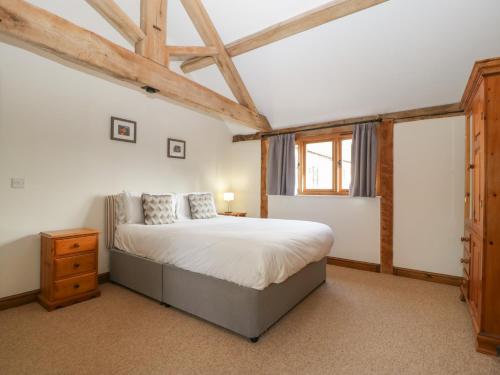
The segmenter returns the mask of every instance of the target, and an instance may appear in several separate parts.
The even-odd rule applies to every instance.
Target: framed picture
[[[168,154],[167,152],[168,157],[173,158],[185,159],[186,151],[186,145],[185,141],[181,140],[174,139],[168,138],[167,143],[167,148]]]
[[[114,140],[126,142],[136,143],[136,122],[134,121],[119,118],[115,117],[111,117],[111,139]]]

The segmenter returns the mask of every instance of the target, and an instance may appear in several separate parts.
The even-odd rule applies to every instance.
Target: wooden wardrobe
[[[500,355],[500,58],[480,61],[475,64],[461,103],[466,115],[466,143],[464,233],[462,240],[464,247],[463,262],[464,276],[461,288],[461,297],[468,305],[476,335],[476,347],[479,352],[495,355]]]

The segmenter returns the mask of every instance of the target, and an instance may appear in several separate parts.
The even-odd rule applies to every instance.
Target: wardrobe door
[[[471,200],[470,200],[472,215],[472,227],[478,234],[483,232],[484,204],[484,129],[485,125],[484,94],[484,81],[480,86],[473,100],[472,107],[471,142],[470,159],[469,172],[472,178],[472,183],[470,187]]]
[[[472,221],[473,213],[473,205],[471,201],[471,196],[473,192],[473,171],[470,167],[472,164],[472,160],[471,158],[474,140],[473,119],[473,114],[471,110],[466,116],[466,126],[465,137],[466,141],[465,146],[465,188],[464,207],[465,233],[468,229]]]

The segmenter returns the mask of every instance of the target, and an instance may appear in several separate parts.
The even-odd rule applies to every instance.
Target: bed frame
[[[115,222],[114,208],[115,196],[106,197],[106,243],[110,251],[110,280],[167,305],[172,306],[244,336],[255,342],[271,326],[324,282],[326,277],[326,258],[308,265],[282,283],[270,285],[262,290],[240,286],[234,283],[160,263],[122,251],[113,247]]]

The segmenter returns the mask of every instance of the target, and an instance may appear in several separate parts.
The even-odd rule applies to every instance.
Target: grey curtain
[[[351,176],[350,195],[354,197],[375,197],[376,193],[376,179],[377,157],[377,129],[378,123],[367,123],[355,125],[354,127],[351,152]]]
[[[295,134],[284,134],[286,135],[281,135],[270,137],[269,142],[267,169],[267,193],[270,195],[295,195]]]

